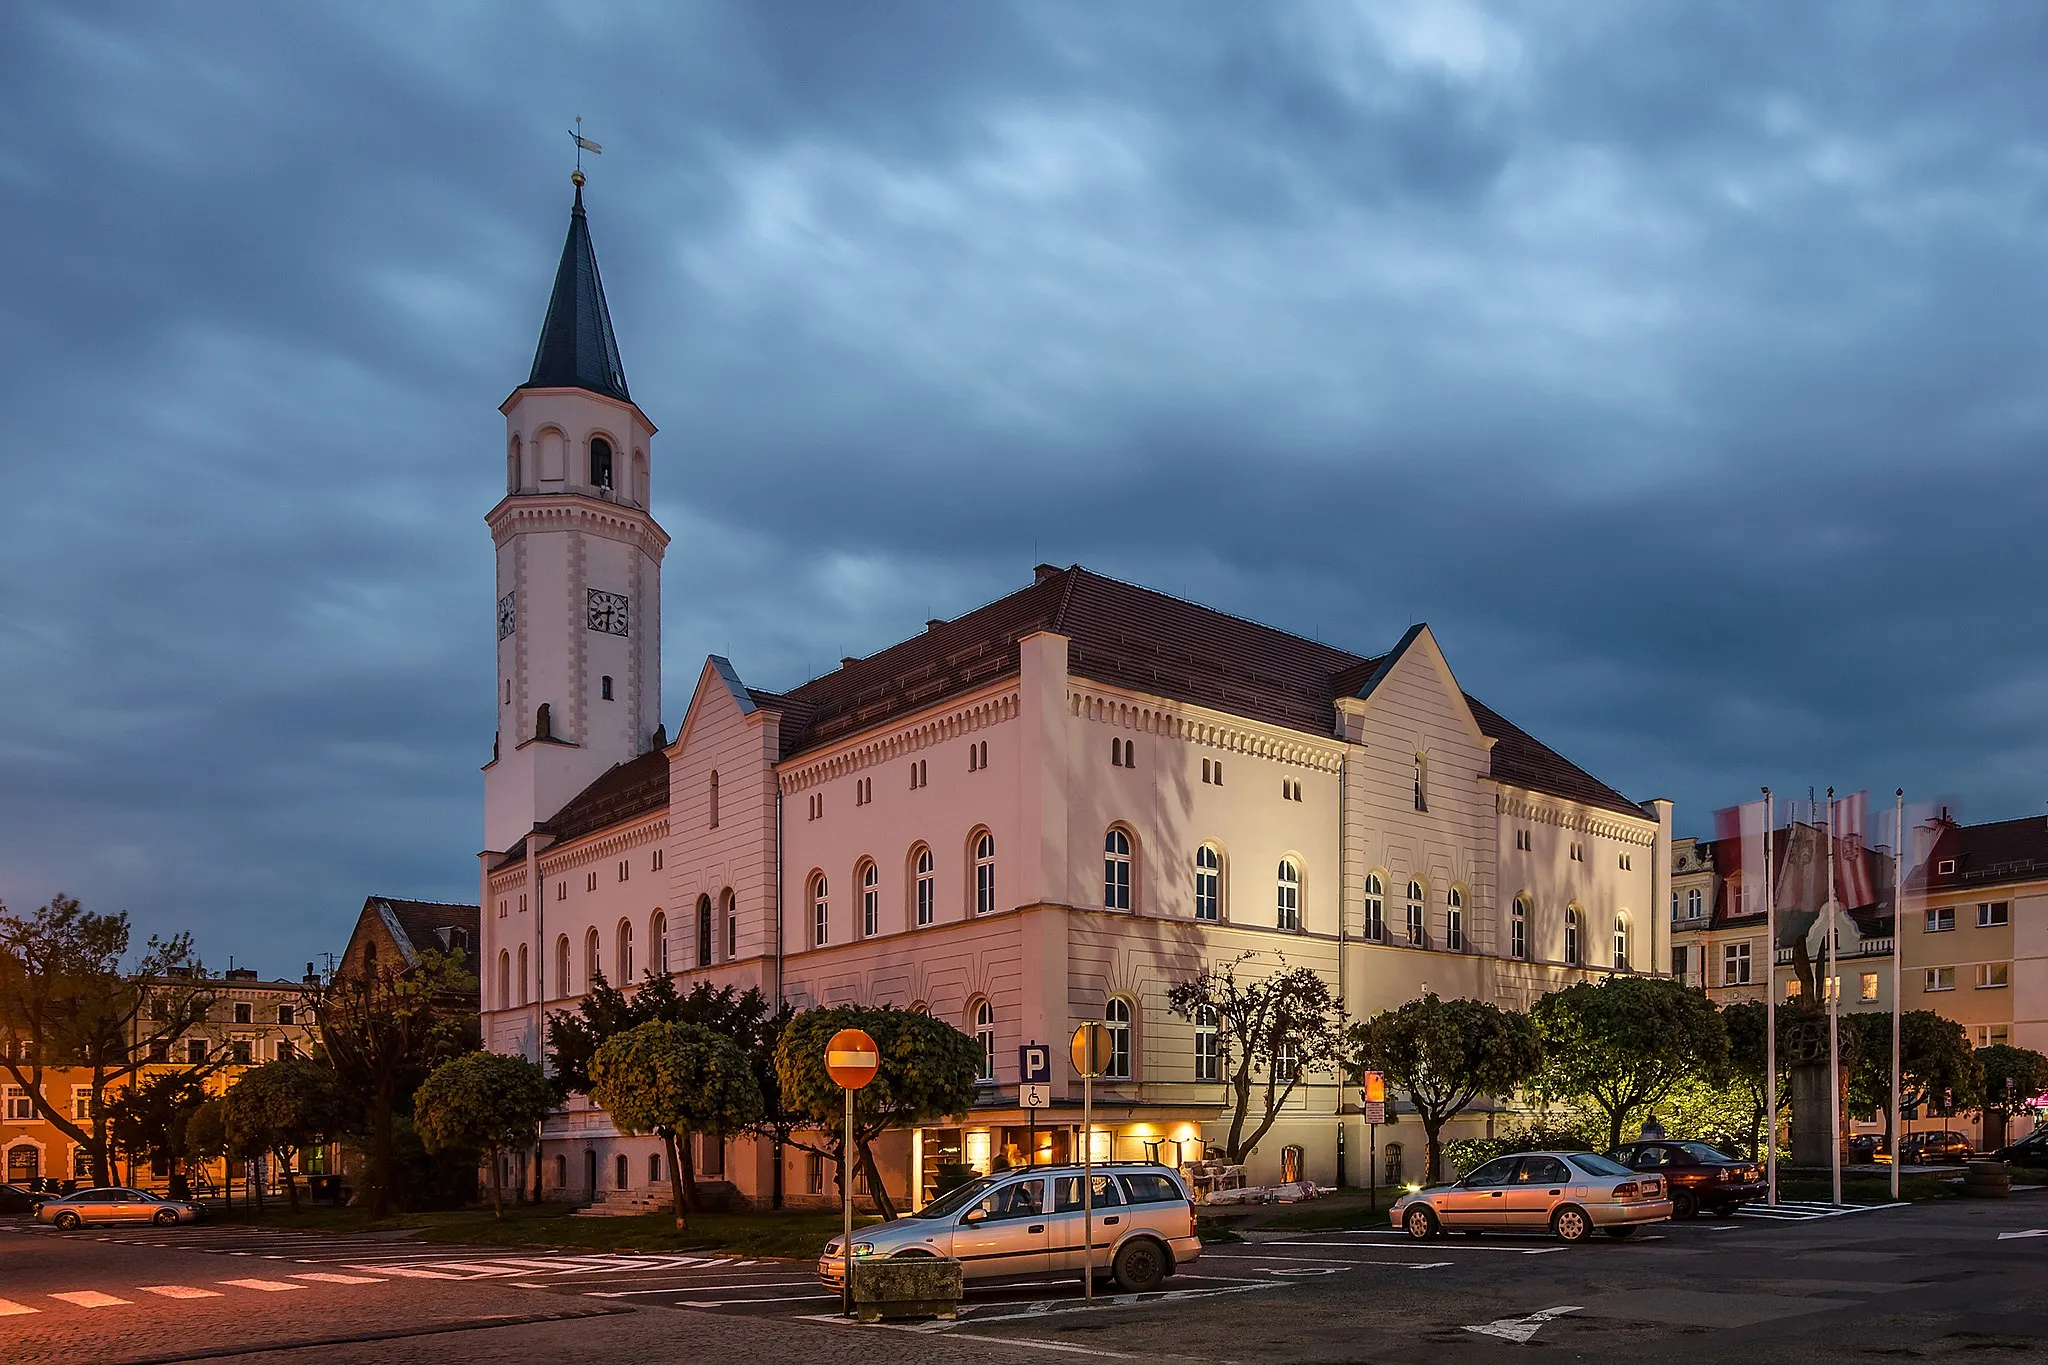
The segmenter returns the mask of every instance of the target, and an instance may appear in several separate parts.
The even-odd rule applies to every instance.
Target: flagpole
[[[1776,945],[1774,888],[1771,872],[1774,819],[1774,800],[1769,786],[1762,787],[1765,809],[1762,868],[1767,934],[1764,1006],[1766,1011],[1766,1109],[1768,1202],[1772,1207],[1778,1205],[1777,1102],[1776,987],[1775,981]]]
[[[1903,891],[1903,787],[1895,791],[1895,871],[1892,981],[1893,1023],[1892,1033],[1890,1130],[1891,1134],[1891,1197],[1896,1203],[1900,1198],[1901,1180],[1899,1154],[1902,1107],[1902,942],[1904,918]]]
[[[1836,954],[1835,805],[1834,787],[1828,790],[1826,858],[1828,874],[1825,929],[1827,952],[1827,976],[1822,987],[1829,1009],[1830,1083],[1832,1167],[1832,1200],[1835,1205],[1842,1204],[1840,1081],[1839,1056],[1839,991]]]

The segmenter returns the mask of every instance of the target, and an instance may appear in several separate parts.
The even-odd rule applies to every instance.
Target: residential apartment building
[[[536,1057],[547,1011],[570,1008],[597,976],[628,983],[650,970],[693,983],[753,987],[794,1005],[891,1005],[930,1012],[981,1042],[982,1096],[967,1119],[892,1137],[881,1155],[891,1189],[916,1202],[941,1162],[1078,1156],[1192,1161],[1219,1138],[1225,1100],[1215,1022],[1177,1017],[1166,1003],[1172,985],[1225,962],[1256,978],[1287,964],[1321,973],[1356,1018],[1434,990],[1524,1008],[1548,990],[1610,971],[1662,972],[1669,960],[1670,804],[1632,802],[1463,691],[1430,629],[1416,625],[1384,654],[1360,655],[1087,571],[1041,565],[1021,589],[783,693],[749,686],[725,658],[706,659],[673,740],[659,723],[658,574],[666,537],[649,513],[652,426],[627,396],[579,192],[532,376],[507,401],[506,495],[489,515],[498,562],[498,735],[485,776],[485,840],[479,871],[485,1045]],[[1249,1164],[1251,1178],[1364,1179],[1366,1130],[1336,1075],[1310,1074]],[[661,1148],[579,1102],[545,1126],[543,1186],[579,1198],[661,1184]],[[1108,1024],[1115,1047],[1084,1139],[1077,1081],[1057,1065],[1049,1110],[1019,1108],[1019,1047],[1062,1044],[1087,1019]],[[711,1142],[697,1166],[749,1199],[827,1197],[826,1173],[802,1152]],[[1412,1126],[1381,1132],[1375,1167],[1420,1161]]]
[[[1978,1048],[2004,1042],[2048,1053],[2048,821],[2034,817],[1967,826],[1940,817],[1919,829],[1925,860],[1908,886],[1903,965],[1906,1008],[1929,1008],[1962,1024]]]

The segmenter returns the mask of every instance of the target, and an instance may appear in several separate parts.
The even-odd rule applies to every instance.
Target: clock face
[[[514,634],[516,627],[516,593],[508,593],[499,599],[497,608],[498,638],[502,640]]]
[[[629,632],[629,601],[626,595],[588,589],[587,594],[587,628],[620,636],[627,636]]]

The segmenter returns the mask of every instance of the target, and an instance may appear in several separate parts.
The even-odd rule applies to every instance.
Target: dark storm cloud
[[[2048,669],[2036,624],[2043,488],[2047,29],[2024,7],[1369,5],[925,5],[258,7],[11,6],[0,13],[0,223],[11,269],[1,301],[0,898],[26,908],[61,887],[280,974],[338,943],[367,892],[470,898],[492,694],[486,510],[497,494],[498,402],[525,373],[565,219],[567,119],[605,144],[588,197],[629,378],[659,437],[656,511],[668,528],[667,711],[673,725],[705,651],[726,652],[754,684],[782,687],[1017,586],[1035,558],[1089,565],[1369,652],[1428,618],[1468,688],[1622,788],[1677,798],[1683,830],[1765,781],[1955,794],[1973,819],[2034,809]]]

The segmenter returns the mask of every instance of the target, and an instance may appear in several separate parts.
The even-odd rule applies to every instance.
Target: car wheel
[[[1618,1240],[1625,1240],[1634,1235],[1638,1229],[1632,1225],[1623,1225],[1603,1229],[1608,1237]]]
[[[1563,1241],[1570,1243],[1582,1242],[1590,1236],[1593,1226],[1589,1217],[1583,1210],[1575,1207],[1567,1207],[1554,1214],[1552,1226],[1554,1233]]]
[[[153,1219],[154,1223],[160,1226],[169,1226],[178,1222],[178,1215],[175,1210],[166,1209],[157,1211]]]
[[[1404,1228],[1413,1240],[1426,1240],[1431,1238],[1437,1233],[1437,1222],[1431,1210],[1425,1205],[1418,1204],[1410,1207],[1404,1217]]]
[[[1145,1238],[1129,1241],[1116,1255],[1113,1262],[1113,1274],[1118,1285],[1127,1293],[1147,1293],[1157,1289],[1166,1276],[1166,1257],[1157,1243]]]
[[[80,1227],[82,1221],[77,1214],[67,1211],[57,1214],[54,1220],[55,1226],[64,1231],[72,1231]]]
[[[1679,1189],[1672,1193],[1673,1218],[1680,1220],[1691,1219],[1697,1216],[1700,1207],[1696,1196],[1691,1190]]]

